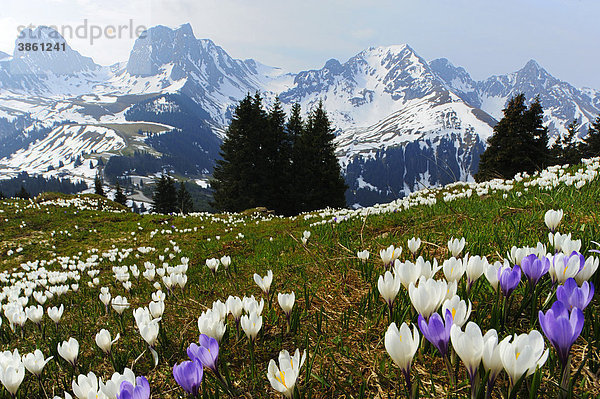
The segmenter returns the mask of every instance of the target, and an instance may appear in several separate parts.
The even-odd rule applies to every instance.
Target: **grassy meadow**
[[[27,371],[16,395],[23,398],[65,397],[64,390],[73,394],[72,378],[90,372],[106,381],[126,367],[149,380],[153,399],[187,397],[173,378],[173,366],[187,359],[186,348],[199,339],[198,317],[218,300],[225,302],[229,296],[265,298],[262,326],[251,351],[248,339],[229,314],[226,333],[220,341],[219,368],[225,382],[221,382],[206,368],[199,396],[260,398],[281,397],[267,379],[267,365],[282,350],[308,352],[299,374],[295,396],[305,398],[389,398],[405,396],[404,377],[383,346],[389,323],[416,325],[418,317],[405,287],[400,287],[390,315],[376,283],[385,270],[379,252],[391,245],[403,248],[399,261],[412,260],[417,256],[441,264],[451,256],[447,245],[448,239],[464,237],[467,244],[458,257],[484,255],[490,264],[504,259],[513,247],[535,247],[540,241],[552,252],[543,215],[552,208],[565,211],[558,231],[582,242],[580,252],[587,258],[600,237],[600,180],[596,177],[582,186],[560,183],[550,189],[528,184],[530,177],[513,182],[510,190],[490,190],[453,199],[447,196],[466,191],[469,186],[457,185],[426,193],[436,204],[390,207],[385,212],[339,213],[328,211],[284,219],[261,211],[230,215],[136,215],[107,200],[93,195],[77,196],[46,194],[29,201],[11,199],[0,201],[0,280],[3,305],[11,300],[10,287],[23,287],[16,297],[29,297],[26,306],[37,305],[31,291],[47,292],[53,286],[68,285],[68,292],[47,299],[40,327],[29,321],[11,328],[4,312],[0,329],[0,349],[23,355],[37,349],[54,358],[47,363],[39,380]],[[524,379],[513,394],[519,397],[600,398],[599,368],[600,364],[600,317],[596,297],[584,311],[585,324],[570,353],[572,387],[561,393],[561,366],[556,352],[544,336],[550,356],[537,373]],[[483,333],[494,327],[500,339],[535,329],[541,332],[537,310],[547,311],[555,300],[553,284],[547,274],[541,279],[533,301],[525,276],[506,302],[482,275],[467,293],[465,276],[458,283],[457,296],[473,303],[469,320],[477,323]],[[423,339],[412,362],[412,382],[421,398],[471,398],[469,381],[461,359],[453,353],[450,370],[457,378],[453,385],[438,350]],[[157,281],[166,296],[157,342],[152,346],[158,355],[157,365],[135,322],[132,310],[149,305]],[[151,282],[141,275],[147,262],[164,269],[182,264],[181,257],[189,258],[185,288],[174,286],[169,289],[158,274]],[[58,354],[57,345],[71,336],[79,341],[79,352],[75,369]],[[120,315],[99,300],[100,287],[108,287],[112,297],[125,296],[131,305]],[[118,338],[109,357],[95,343],[95,335],[103,328]],[[139,276],[131,275],[129,291],[115,277],[112,267],[137,265]],[[288,328],[276,294],[293,292],[296,298]],[[265,276],[270,269],[274,276],[268,299],[253,279],[254,273]],[[510,379],[501,371],[491,397],[506,398]],[[231,265],[214,273],[206,266],[206,259],[231,256]],[[48,317],[47,308],[64,304],[64,314],[57,325]],[[415,256],[407,248],[407,239],[418,237],[423,241]],[[585,167],[575,166],[556,175],[585,173]],[[369,250],[369,261],[358,260],[357,251]],[[478,374],[484,388],[485,370],[481,365]],[[600,272],[589,278],[597,288]],[[66,279],[50,272],[71,272]],[[33,288],[21,282],[28,279],[36,282]],[[305,244],[302,240],[304,230],[311,233]],[[0,396],[11,397],[4,388]],[[441,269],[435,278],[444,279]]]

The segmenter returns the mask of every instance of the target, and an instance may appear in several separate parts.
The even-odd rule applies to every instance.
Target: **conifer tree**
[[[588,130],[588,133],[584,140],[582,151],[585,157],[594,157],[600,155],[600,114],[596,119],[590,126]]]
[[[99,174],[96,174],[96,176],[94,180],[95,194],[105,197],[105,193],[103,187],[103,181]]]
[[[298,142],[304,131],[304,123],[301,114],[301,107],[299,103],[296,103],[292,105],[290,116],[286,124],[286,133],[291,147],[289,176],[290,207],[294,212],[298,212],[299,206],[299,196],[297,195],[299,184],[300,184],[298,171],[301,166],[301,161],[300,146]]]
[[[253,98],[249,93],[238,105],[235,111],[220,153],[221,159],[217,160],[213,173],[213,180],[211,184],[214,190],[213,196],[214,200],[212,205],[219,210],[226,211],[240,211],[261,205],[262,196],[260,192],[265,179],[263,171],[266,163],[263,159],[264,153],[262,146],[261,137],[266,129],[267,121],[266,114],[262,108],[262,99],[258,93]]]
[[[527,109],[524,95],[520,94],[510,99],[504,111],[504,116],[494,128],[494,132],[488,141],[488,147],[480,157],[479,170],[475,176],[477,181],[482,181],[497,178],[511,179],[516,173],[524,171],[531,173],[544,167],[549,163],[548,139],[547,128],[542,125],[542,119],[543,111],[538,97]]]
[[[297,211],[301,212],[329,207],[344,207],[346,203],[344,194],[347,187],[342,176],[338,161],[335,155],[334,141],[335,135],[321,100],[318,105],[310,114],[305,127],[295,143],[296,164],[293,169],[297,179],[296,196]]]
[[[292,144],[286,131],[286,115],[278,98],[277,97],[275,102],[269,111],[267,118],[267,127],[266,138],[264,147],[265,169],[265,182],[264,189],[261,191],[265,197],[262,202],[267,208],[275,210],[279,213],[289,215],[294,213],[291,200],[292,193],[291,178],[292,173],[291,166],[291,160]]]
[[[182,214],[186,214],[190,213],[194,211],[194,206],[192,197],[186,188],[184,183],[180,182],[179,189],[177,193],[177,210]]]
[[[578,132],[578,124],[576,120],[573,120],[567,127],[567,134],[560,137],[551,148],[551,154],[555,164],[561,165],[566,164],[576,164],[580,162],[581,158],[581,149],[579,143],[575,140]]]
[[[21,185],[19,192],[18,191],[15,195],[15,197],[22,199],[29,199],[30,197],[30,195],[23,185]]]
[[[124,194],[118,181],[117,180],[116,187],[116,191],[114,199],[114,201],[124,206],[126,206],[127,198],[128,197]]]
[[[153,211],[157,213],[169,214],[175,212],[177,209],[177,191],[173,179],[169,176],[164,174],[157,180],[153,196]]]

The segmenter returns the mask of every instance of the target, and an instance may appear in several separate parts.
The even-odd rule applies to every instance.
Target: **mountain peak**
[[[536,60],[532,59],[530,59],[525,65],[523,68],[524,69],[539,69],[537,70],[543,69],[538,63]]]
[[[360,54],[369,54],[382,56],[389,55],[400,55],[415,54],[415,51],[411,47],[406,44],[397,44],[399,45],[380,46],[374,47],[370,47],[362,52]]]
[[[184,23],[177,28],[176,31],[179,31],[185,34],[189,34],[193,36],[194,36],[193,29],[190,23]]]
[[[10,55],[1,51],[0,52],[0,61],[7,59],[11,56]]]

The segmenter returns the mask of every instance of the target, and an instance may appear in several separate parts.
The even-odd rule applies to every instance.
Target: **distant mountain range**
[[[176,29],[160,26],[153,27],[136,41],[127,62],[101,67],[71,48],[57,32],[45,27],[23,32],[11,57],[0,52],[0,125],[0,149],[7,148],[0,159],[0,177],[10,177],[22,170],[32,173],[91,179],[99,167],[111,160],[122,167],[110,169],[144,180],[163,169],[189,177],[204,185],[218,156],[219,145],[237,102],[249,92],[260,91],[269,103],[277,96],[287,108],[298,101],[306,112],[322,99],[337,130],[337,153],[349,186],[347,198],[350,205],[363,206],[404,196],[417,189],[472,178],[488,138],[508,99],[523,92],[530,101],[538,95],[544,108],[544,119],[553,137],[563,134],[568,123],[577,119],[584,135],[589,124],[600,112],[600,91],[587,88],[580,89],[555,78],[532,59],[519,71],[478,81],[473,80],[466,70],[443,58],[427,62],[408,45],[368,48],[342,63],[332,58],[322,68],[293,74],[255,61],[234,59],[209,39],[197,39],[188,23]],[[19,51],[19,43],[41,42],[64,44],[64,51]],[[156,161],[151,168],[141,153],[150,154]]]

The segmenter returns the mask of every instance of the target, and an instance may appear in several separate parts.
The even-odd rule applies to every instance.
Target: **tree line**
[[[262,206],[284,215],[291,215],[306,211],[331,207],[344,207],[346,203],[344,194],[347,187],[343,178],[335,153],[333,128],[321,101],[303,120],[300,104],[294,104],[288,118],[278,98],[266,111],[261,95],[257,93],[252,97],[249,93],[237,106],[221,147],[220,157],[215,166],[211,185],[214,189],[212,205],[218,210],[236,212]]]
[[[549,147],[548,129],[543,124],[543,109],[538,97],[529,106],[525,105],[525,95],[519,94],[509,100],[506,107],[503,111],[504,116],[493,129],[493,134],[488,140],[488,146],[480,158],[478,171],[475,175],[476,181],[483,181],[495,178],[512,179],[518,172],[526,172],[530,174],[543,169],[548,166],[559,164],[578,164],[581,159],[600,155],[600,115],[589,127],[587,134],[583,140],[579,140],[581,128],[576,120],[567,125],[567,134],[558,138],[553,145]]]
[[[68,179],[64,179],[53,177],[45,178],[42,176],[29,176],[27,172],[22,172],[12,179],[0,180],[0,199],[7,197],[15,197],[25,199],[34,197],[43,192],[53,191],[68,194],[76,193],[84,190],[88,188],[86,183],[82,181],[74,182]]]

